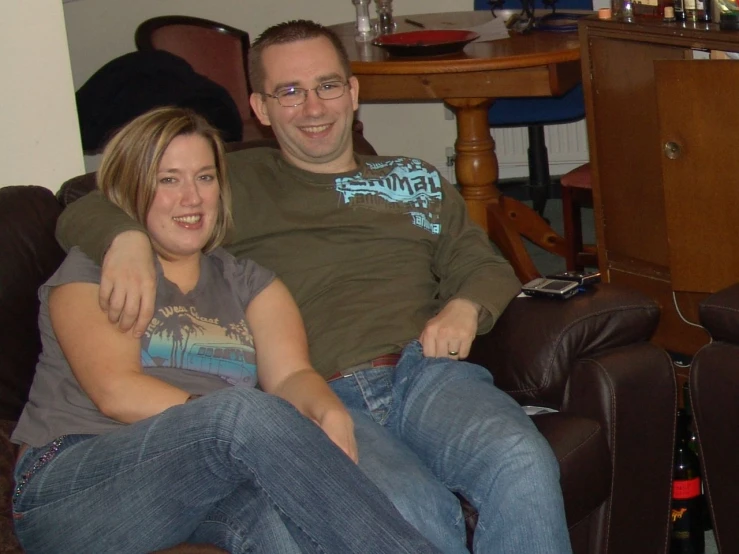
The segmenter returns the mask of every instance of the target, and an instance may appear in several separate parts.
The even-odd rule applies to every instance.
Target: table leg
[[[456,157],[456,177],[472,220],[479,224],[510,262],[520,280],[526,282],[540,275],[533,263],[521,237],[525,237],[546,250],[564,256],[565,246],[563,238],[554,232],[544,219],[532,209],[520,202],[502,195],[495,185],[498,178],[498,162],[488,122],[488,109],[495,99],[485,98],[456,98],[444,100],[455,112],[457,124]]]
[[[497,200],[500,194],[495,185],[498,178],[498,163],[495,151],[495,144],[490,132],[488,121],[488,111],[494,100],[489,98],[457,98],[444,100],[455,112],[457,125],[457,138],[455,143],[456,159],[456,176],[472,220],[479,224],[483,229],[487,229],[487,205]]]

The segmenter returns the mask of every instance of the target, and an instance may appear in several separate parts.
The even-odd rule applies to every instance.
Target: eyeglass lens
[[[337,81],[332,81],[320,85],[312,89],[306,89],[298,87],[293,87],[287,90],[279,91],[274,95],[270,95],[277,99],[281,106],[286,107],[293,107],[304,103],[310,90],[315,91],[317,97],[323,100],[329,100],[336,99],[344,95],[348,83]]]

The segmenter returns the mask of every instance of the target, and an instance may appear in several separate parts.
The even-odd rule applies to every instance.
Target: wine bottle
[[[675,17],[677,21],[685,21],[684,0],[674,0],[674,11]]]
[[[688,446],[695,454],[699,462],[698,471],[702,477],[702,469],[700,466],[700,458],[698,437],[696,429],[696,423],[693,414],[689,391],[689,386],[687,382],[683,386],[683,400],[687,423],[688,435],[687,433]],[[708,530],[712,529],[712,520],[704,489],[703,480],[701,480],[702,485],[701,490],[701,501],[704,530]]]
[[[698,458],[689,445],[688,417],[684,409],[679,409],[677,418],[676,443],[673,471],[673,484],[671,518],[672,522],[670,550],[670,554],[704,554],[705,548],[701,498],[701,480],[699,470]]]

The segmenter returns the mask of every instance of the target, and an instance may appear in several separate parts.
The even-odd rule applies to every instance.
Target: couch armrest
[[[567,386],[561,412],[597,421],[606,432],[612,467],[610,502],[600,508],[597,517],[610,523],[596,527],[607,532],[608,536],[597,537],[600,547],[593,551],[647,553],[664,552],[670,523],[671,482],[677,390],[672,362],[665,351],[647,342],[611,348],[594,355],[585,355],[573,365]]]
[[[739,465],[739,442],[736,438],[739,419],[739,346],[725,341],[719,341],[705,346],[694,355],[690,371],[690,392],[693,410],[696,421],[704,484],[713,518],[714,533],[720,552],[732,552],[739,544],[739,527],[736,523],[737,503],[739,496],[739,482],[736,478],[736,469]]]
[[[541,298],[516,298],[509,305],[491,331],[475,340],[469,360],[484,366],[492,372],[498,387],[507,392],[523,404],[532,403],[559,409],[570,372],[579,358],[617,347],[649,340],[658,323],[660,311],[656,302],[641,292],[604,283],[564,301]]]
[[[0,553],[5,554],[22,554],[22,550],[14,534],[12,515],[12,496],[14,489],[13,473],[17,451],[16,447],[8,440],[16,423],[6,420],[0,420],[0,546]]]
[[[50,190],[39,186],[21,185],[0,188],[0,261],[0,321],[0,407],[0,419],[15,420],[19,417],[31,386],[41,346],[38,324],[39,299],[37,290],[56,270],[64,257],[64,253],[54,238],[56,221],[61,211],[61,207]]]
[[[700,322],[708,331],[714,340],[729,342],[739,344],[739,283],[726,288],[708,297],[701,302],[699,309]]]

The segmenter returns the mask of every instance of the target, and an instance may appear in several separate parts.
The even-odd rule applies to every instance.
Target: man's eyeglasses
[[[282,107],[294,107],[303,104],[306,100],[309,91],[313,90],[319,99],[326,100],[330,100],[339,98],[345,94],[346,88],[350,83],[342,81],[329,81],[322,83],[313,89],[308,89],[297,87],[289,87],[278,90],[274,94],[262,93],[266,96],[276,99]]]

